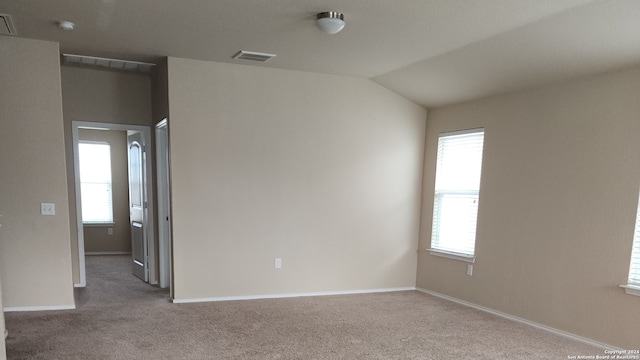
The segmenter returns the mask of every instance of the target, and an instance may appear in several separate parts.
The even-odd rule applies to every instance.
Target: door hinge
[[[148,204],[145,200],[144,204],[144,208],[147,209],[148,208]]]

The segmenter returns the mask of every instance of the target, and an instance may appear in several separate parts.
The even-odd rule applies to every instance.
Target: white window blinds
[[[632,251],[630,268],[629,273],[628,285],[640,287],[640,201],[639,201],[636,219],[633,246]]]
[[[81,193],[82,218],[84,223],[113,223],[112,189],[110,147],[109,143],[79,142],[79,165],[80,171]]]
[[[438,142],[436,176],[431,246],[431,250],[433,250],[465,256],[473,256],[475,251],[476,228],[483,149],[484,129],[475,129],[466,131],[441,134]]]

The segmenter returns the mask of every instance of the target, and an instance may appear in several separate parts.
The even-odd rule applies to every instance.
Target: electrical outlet
[[[472,276],[473,272],[473,266],[472,264],[468,264],[467,269],[467,274],[468,276]]]
[[[113,228],[107,228],[107,234],[109,235],[113,235]]]
[[[282,259],[280,258],[275,258],[274,265],[275,265],[275,269],[281,269],[282,267]]]
[[[55,215],[55,204],[53,203],[41,203],[41,215]]]

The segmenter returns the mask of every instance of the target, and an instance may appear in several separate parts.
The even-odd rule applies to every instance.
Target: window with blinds
[[[628,286],[633,287],[640,292],[640,200],[639,202],[637,212],[633,244],[631,258],[629,274],[628,282]]]
[[[431,246],[431,251],[467,258],[473,258],[475,250],[476,229],[484,137],[484,128],[464,131],[441,134],[438,141],[436,175]]]
[[[108,143],[89,142],[79,142],[79,165],[80,171],[81,193],[82,219],[85,224],[103,224],[113,223],[112,184],[110,146]]]

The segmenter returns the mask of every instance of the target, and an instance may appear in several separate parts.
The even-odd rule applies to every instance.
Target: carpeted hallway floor
[[[128,258],[124,256],[87,256],[88,287],[78,290],[78,310],[6,314],[8,359],[321,359],[567,359],[569,355],[603,355],[601,350],[521,324],[414,291],[374,294],[275,299],[189,304],[170,304],[167,291],[147,285],[130,275]]]

